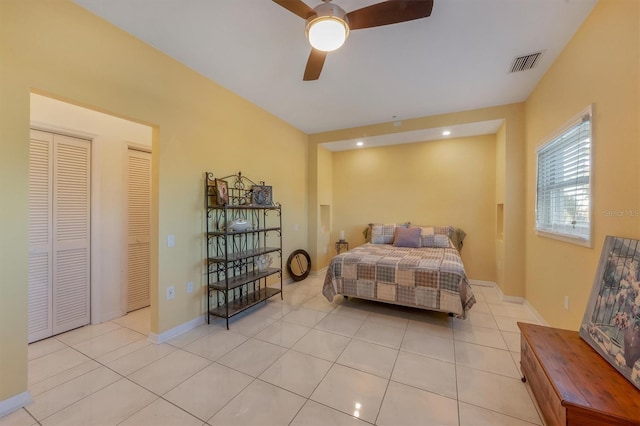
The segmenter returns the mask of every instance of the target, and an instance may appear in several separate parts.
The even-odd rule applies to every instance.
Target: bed
[[[371,242],[338,255],[332,259],[328,267],[323,286],[323,295],[331,302],[337,294],[398,305],[406,306],[449,313],[464,319],[467,312],[475,303],[475,298],[464,269],[459,250],[450,238],[454,231],[453,227],[423,227],[391,224],[389,225],[371,225]]]

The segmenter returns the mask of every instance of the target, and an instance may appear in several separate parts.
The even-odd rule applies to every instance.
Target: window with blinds
[[[544,234],[580,244],[590,246],[591,238],[591,106],[565,125],[552,139],[538,149],[537,156],[536,230]]]

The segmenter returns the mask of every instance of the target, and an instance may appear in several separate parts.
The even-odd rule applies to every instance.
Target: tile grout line
[[[140,384],[136,382],[93,357],[85,354],[76,348],[64,342],[61,342],[71,349],[86,357],[119,376],[120,378],[88,394],[83,397],[43,418],[42,421],[65,409],[72,406],[96,393],[117,382],[122,379],[124,379],[135,385],[140,387],[155,396],[156,398],[131,414],[121,421],[125,421],[154,402],[158,399],[162,399],[167,402],[178,408],[182,411],[206,423],[206,421],[187,411],[181,407],[166,399],[162,396]],[[167,393],[172,389],[178,386],[212,364],[214,362],[207,359],[210,363],[199,370],[198,370],[169,390]],[[106,355],[111,352],[113,352],[136,342],[131,342],[100,355],[101,356]],[[95,368],[79,376],[64,382],[56,386],[57,387],[62,384],[67,383],[95,370]],[[123,357],[139,351],[145,348],[140,348],[130,353],[117,358],[112,361],[114,361]],[[105,334],[109,334],[107,332],[91,338],[85,341],[93,340],[95,338],[99,338]],[[154,362],[161,360],[173,352],[171,352],[153,361]],[[151,364],[147,364],[147,365],[136,370],[129,374],[133,374]],[[36,418],[24,407],[31,416]],[[123,328],[131,329],[125,326],[120,326]],[[182,348],[176,348],[176,350],[180,350]],[[42,424],[37,419],[38,424]],[[136,333],[143,334],[138,332]]]
[[[274,386],[285,391],[301,397],[306,400],[291,419],[290,423],[293,422],[308,401],[310,400],[316,403],[334,410],[345,413],[342,411],[318,402],[311,399],[311,395],[316,391],[318,387],[325,379],[329,371],[337,365],[343,366],[343,365],[338,363],[338,360],[344,353],[348,345],[355,341],[364,342],[375,345],[378,345],[382,347],[389,348],[388,346],[374,342],[360,339],[354,336],[368,323],[376,324],[372,321],[368,321],[373,316],[373,312],[369,312],[365,310],[366,314],[358,328],[353,335],[346,335],[327,330],[316,328],[328,315],[333,313],[334,315],[353,319],[357,319],[356,318],[338,313],[334,313],[335,307],[329,311],[323,311],[301,306],[317,296],[312,296],[302,301],[301,304],[295,305],[289,305],[293,309],[287,313],[292,312],[298,308],[302,308],[318,312],[325,313],[325,316],[310,328],[289,347],[282,346],[277,344],[273,345],[286,349],[276,360],[259,373],[250,381],[248,385],[244,387],[236,394],[222,407],[214,414],[213,414],[211,418],[223,409],[243,391],[257,380],[259,380],[264,383]],[[299,352],[293,348],[297,342],[304,338],[311,330],[315,330],[335,335],[349,338],[349,339],[338,355],[329,368],[314,388],[309,397],[305,397],[292,391],[270,383],[265,381],[259,377],[262,374],[286,354],[291,351],[299,353],[319,359],[323,359],[310,354]],[[130,382],[148,391],[148,392],[157,397],[153,401],[131,414],[127,419],[134,415],[148,406],[158,399],[162,399],[175,407],[199,420],[204,420],[168,400],[162,396],[140,385],[122,374],[119,373],[91,356],[83,353],[79,350],[63,341],[59,341],[69,348],[70,348],[86,357],[90,360],[95,361],[98,365],[102,366],[118,375],[118,377],[126,379]],[[390,376],[387,380],[386,386],[376,416],[374,423],[377,422],[392,379],[393,372],[395,369],[400,353],[402,350],[402,342],[404,341],[410,322],[410,317],[409,320],[405,326],[399,348],[392,348],[397,350],[391,371]],[[202,368],[194,372],[183,380],[178,383],[165,393],[166,394],[205,369],[214,364],[216,364],[235,371],[240,371],[233,368],[225,366],[224,365],[195,353],[191,352],[183,347],[170,345],[177,350],[180,350],[206,359],[209,363]],[[454,348],[454,367],[456,382],[456,398],[458,410],[458,421],[460,424],[460,406],[458,382],[458,364],[456,360],[455,343],[457,341],[455,337],[455,328],[453,324],[451,324],[452,332],[452,340]],[[502,341],[507,348],[506,350],[513,362],[517,365],[516,358],[517,354],[509,350],[509,347],[506,342],[504,331],[498,327],[497,329],[500,333]],[[245,342],[253,339],[257,341],[273,344],[272,342],[264,341],[256,337],[261,331],[260,331],[252,336],[243,336],[247,338]],[[504,351],[504,349],[494,347],[460,340],[460,342],[464,342],[471,345],[476,345],[490,348],[492,349]],[[501,415],[513,418],[518,418],[507,414],[499,412],[483,407],[477,406],[483,409],[495,412]],[[140,332],[125,325],[113,322],[120,327],[128,329],[131,331],[141,334]],[[354,367],[344,366],[344,368],[351,368],[356,371],[358,371],[375,376],[380,377],[375,374],[364,371]],[[88,341],[102,336],[118,329],[115,329],[92,337],[87,340]],[[504,376],[500,374],[485,370],[479,369],[477,370],[504,377],[513,378],[509,376]],[[273,322],[282,321],[289,322],[282,319],[286,314],[278,318],[267,317],[275,321]],[[72,405],[101,390],[105,387],[97,390],[75,402]],[[218,358],[219,359],[235,349],[241,345],[237,345]],[[117,350],[127,346],[129,344],[126,344],[104,354],[100,355],[101,356]],[[490,327],[485,327],[478,325],[469,324],[469,326],[491,329],[494,329]],[[27,413],[39,424],[41,423],[27,410]],[[495,323],[495,315],[492,310],[489,312]],[[192,343],[198,340],[205,337],[211,333],[208,333],[191,342]],[[154,362],[162,359],[170,354],[166,354],[154,361]],[[126,354],[113,360],[114,361],[129,355],[131,354]],[[69,380],[56,385],[56,387],[69,382]],[[425,390],[414,386],[406,385],[423,391]],[[144,348],[141,348],[130,353],[136,353]],[[96,370],[94,369],[80,375],[79,377],[90,372]],[[50,355],[59,351],[55,351],[42,356]],[[417,355],[433,358],[422,354],[417,353]],[[441,395],[434,392],[426,391],[437,395]],[[132,374],[144,367],[141,368],[131,373]],[[531,399],[531,396],[528,392],[528,395]],[[517,320],[517,317],[512,319]],[[403,351],[409,353],[413,352]],[[44,380],[54,376],[51,376]],[[385,315],[384,313],[380,315]],[[39,359],[40,357],[34,359]],[[68,371],[68,369],[63,371]],[[245,374],[247,373],[239,372]],[[60,411],[59,409],[56,413]]]
[[[163,395],[158,394],[152,390],[134,381],[128,377],[114,370],[105,364],[103,364],[99,361],[92,359],[96,362],[117,374],[122,378],[152,394],[157,398],[132,413],[118,424],[122,423],[159,399],[163,400],[178,408],[182,411],[199,420],[203,420],[194,414],[187,411],[183,408],[175,404],[171,401],[163,397]],[[191,375],[186,378],[167,391],[165,394],[200,372],[212,364],[212,361],[201,369],[196,371]],[[161,360],[174,352],[171,352],[153,361],[154,362]],[[128,374],[132,374],[146,367],[152,363],[150,363]],[[134,353],[144,348],[142,348],[132,352]],[[206,419],[202,421],[206,423]],[[180,348],[176,349],[180,351]]]
[[[402,338],[393,364],[391,372],[387,381],[386,387],[381,399],[380,405],[377,412],[375,417],[374,424],[377,424],[378,419],[384,402],[391,382],[397,361],[400,355],[401,348],[407,331],[409,327],[410,322],[408,320],[403,332]]]

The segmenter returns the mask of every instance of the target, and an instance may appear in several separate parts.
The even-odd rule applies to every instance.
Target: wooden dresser
[[[523,380],[527,380],[543,413],[547,426],[564,425],[640,425],[640,391],[615,369],[590,346],[580,338],[578,332],[558,329],[530,324],[518,323],[521,333],[521,365],[524,376]]]

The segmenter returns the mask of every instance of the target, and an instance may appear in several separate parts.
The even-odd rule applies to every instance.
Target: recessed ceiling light
[[[357,141],[357,146],[363,146],[364,144],[364,142],[360,141],[358,143]]]
[[[442,132],[442,135],[445,136],[449,136],[451,133],[451,131],[447,130],[446,130]]]

